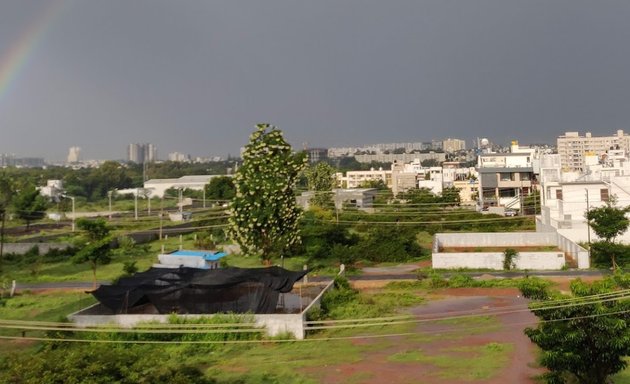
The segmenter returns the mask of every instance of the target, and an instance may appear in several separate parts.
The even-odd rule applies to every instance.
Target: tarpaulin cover
[[[152,304],[159,313],[202,314],[227,312],[240,313],[274,313],[277,305],[279,293],[286,293],[291,291],[295,282],[301,279],[308,271],[290,271],[279,267],[259,268],[230,268],[209,270],[203,269],[181,267],[176,269],[153,268],[126,278],[122,278],[114,285],[103,285],[91,292],[101,304],[115,313],[126,313],[135,307],[146,304]]]

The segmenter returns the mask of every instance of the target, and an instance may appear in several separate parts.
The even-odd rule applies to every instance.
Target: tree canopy
[[[588,285],[578,279],[571,283],[571,302],[566,301],[569,297],[559,297],[557,301],[544,301],[531,303],[530,308],[541,321],[536,328],[527,328],[524,333],[542,349],[541,364],[550,370],[545,376],[549,383],[561,383],[576,382],[588,384],[605,384],[609,376],[625,368],[627,364],[624,358],[630,353],[630,330],[628,326],[630,306],[630,300],[612,297],[604,301],[596,295],[612,293],[619,288],[627,288],[627,283],[620,287],[614,281],[620,279],[620,275]],[[621,277],[621,280],[628,282],[626,278]]]
[[[45,198],[41,196],[39,190],[33,186],[27,186],[16,194],[12,200],[13,209],[17,217],[22,220],[26,221],[27,228],[29,228],[32,221],[41,219],[46,215],[47,203]]]
[[[295,154],[278,129],[268,124],[258,124],[256,129],[252,134],[243,154],[243,163],[235,176],[236,195],[232,201],[229,232],[232,237],[241,247],[243,251],[259,254],[264,262],[268,262],[274,254],[279,254],[300,241],[299,230],[299,219],[302,213],[297,206],[293,190],[299,174],[305,165],[306,159],[303,153]]]
[[[212,200],[231,200],[236,194],[236,189],[233,181],[231,177],[223,176],[212,178],[209,183],[205,186],[206,194],[206,198]]]
[[[615,206],[615,200],[611,199],[605,206],[593,208],[586,212],[586,217],[589,225],[599,238],[603,240],[602,244],[594,243],[592,247],[592,253],[594,253],[595,259],[600,259],[609,258],[612,264],[613,270],[616,270],[617,265],[616,261],[618,256],[624,253],[623,247],[617,246],[614,241],[616,237],[627,231],[630,222],[625,214],[630,211],[630,207],[619,208]]]
[[[309,190],[314,191],[315,195],[310,202],[315,205],[322,207],[330,206],[332,194],[332,190],[335,186],[335,170],[330,164],[323,162],[318,163],[318,164],[308,167],[305,172],[308,182],[308,186]]]
[[[111,261],[110,248],[111,240],[109,236],[109,229],[104,220],[100,219],[95,220],[85,219],[81,219],[77,221],[78,227],[83,230],[88,241],[73,257],[72,261],[77,264],[85,263],[89,264],[93,274],[93,285],[96,289],[96,272],[98,265],[103,265],[107,264]]]
[[[626,216],[626,213],[630,211],[630,207],[619,208],[615,206],[614,200],[610,200],[605,206],[590,209],[587,211],[586,216],[589,225],[597,235],[600,238],[608,242],[613,242],[616,237],[624,233],[628,228],[630,222]]]

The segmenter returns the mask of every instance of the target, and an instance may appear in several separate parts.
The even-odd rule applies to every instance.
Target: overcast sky
[[[516,138],[522,143],[550,142],[567,130],[609,135],[618,129],[630,129],[630,1],[530,0],[285,0],[222,0],[79,0],[75,1],[5,0],[0,3],[0,69],[12,60],[16,47],[23,45],[29,31],[37,31],[23,62],[12,71],[10,84],[0,91],[0,152],[65,160],[69,146],[81,146],[83,158],[125,158],[125,146],[132,141],[156,143],[161,158],[174,151],[201,156],[237,154],[258,121],[276,124],[294,146],[357,146],[371,143],[421,141],[454,137],[466,139],[469,146],[473,137],[487,137],[500,144]]]

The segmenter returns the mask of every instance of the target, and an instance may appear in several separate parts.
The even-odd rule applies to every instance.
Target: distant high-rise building
[[[80,156],[81,148],[77,146],[74,146],[69,148],[69,152],[67,158],[67,162],[70,163],[76,163],[80,161]]]
[[[324,148],[307,148],[306,151],[308,157],[308,161],[312,164],[317,163],[324,160],[328,158],[328,149]]]
[[[144,145],[144,157],[145,161],[151,163],[151,162],[155,162],[157,159],[157,148],[158,147],[153,144],[149,143]]]
[[[130,162],[134,162],[138,164],[142,164],[146,162],[153,162],[157,160],[157,147],[153,144],[147,143],[145,144],[133,143],[128,145],[127,150],[127,160]]]
[[[630,151],[630,135],[625,134],[623,130],[618,130],[615,135],[607,136],[592,136],[591,132],[586,132],[584,136],[580,136],[578,132],[567,132],[563,135],[559,136],[557,140],[557,148],[562,168],[570,170],[577,170],[582,171],[586,169],[585,156],[589,154],[600,156],[606,153],[610,150],[624,150],[626,153]]]
[[[177,152],[173,152],[168,154],[168,159],[169,161],[178,162],[190,162],[191,158],[190,159],[190,155],[184,154]]]
[[[465,141],[464,140],[448,138],[442,141],[442,147],[444,151],[444,152],[451,153],[460,151],[466,149]]]

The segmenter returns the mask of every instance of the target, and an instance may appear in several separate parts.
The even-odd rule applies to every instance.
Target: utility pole
[[[107,194],[108,194],[109,204],[109,217],[108,215],[110,222],[112,219],[112,192],[114,192],[110,190]]]
[[[134,194],[134,214],[135,220],[138,220],[138,194],[139,192],[137,187],[136,190]]]
[[[163,216],[163,196],[160,200],[160,212],[159,216],[160,220],[159,233],[159,240],[162,240],[163,231],[162,227],[163,223],[162,224]]]

